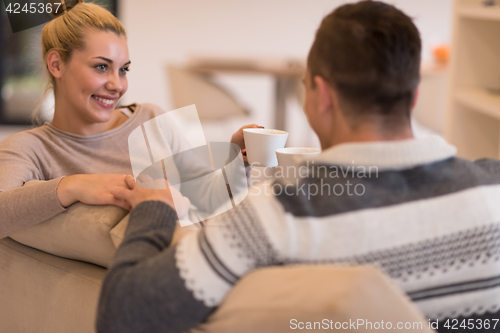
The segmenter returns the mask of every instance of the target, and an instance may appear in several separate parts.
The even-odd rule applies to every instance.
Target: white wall
[[[191,55],[230,55],[248,57],[255,56],[306,58],[316,30],[322,18],[339,5],[348,1],[333,0],[139,0],[120,0],[120,17],[127,30],[132,67],[129,76],[129,90],[124,98],[124,102],[153,102],[168,110],[172,108],[165,68],[166,62],[181,62]],[[450,42],[451,26],[451,8],[452,0],[394,0],[389,1],[415,19],[423,40],[423,53],[424,61],[430,59],[430,49],[435,43]],[[272,82],[270,78],[253,76],[244,78],[240,77],[227,78],[230,88],[259,116],[258,121],[270,127],[273,108]]]

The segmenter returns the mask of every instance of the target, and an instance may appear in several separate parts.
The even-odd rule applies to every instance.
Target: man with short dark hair
[[[339,8],[324,18],[318,30],[307,60],[308,72],[305,77],[306,92],[312,98],[306,98],[305,110],[311,125],[318,135],[323,149],[342,142],[359,140],[350,138],[350,135],[359,133],[365,136],[369,133],[374,134],[376,140],[389,140],[406,139],[412,137],[410,113],[420,78],[420,64],[421,44],[419,32],[411,20],[395,8],[379,2],[366,2],[353,5],[346,5]],[[330,100],[341,113],[333,115],[343,119],[325,119],[310,115],[308,110],[315,110],[317,106],[307,104],[325,100],[330,94],[334,98]],[[330,127],[345,125],[349,137],[337,128],[332,128],[330,133],[317,133],[322,130],[323,125]],[[367,125],[371,130],[366,131]]]
[[[306,90],[305,112],[322,145],[323,153],[302,163],[307,172],[296,186],[278,181],[251,189],[246,199],[233,209],[209,221],[206,227],[182,239],[177,245],[169,247],[176,221],[175,211],[166,203],[172,204],[162,193],[139,188],[128,178],[129,189],[116,194],[134,206],[123,245],[118,249],[114,264],[105,280],[99,308],[98,327],[101,332],[183,331],[204,320],[222,300],[238,279],[252,269],[266,265],[299,263],[378,264],[408,293],[428,318],[455,318],[472,320],[477,333],[485,322],[499,317],[500,297],[500,162],[488,160],[472,162],[453,157],[457,150],[438,137],[413,138],[410,122],[410,114],[419,81],[420,52],[421,48],[419,33],[409,17],[392,6],[374,0],[341,6],[322,21],[309,55],[307,72],[304,78]]]

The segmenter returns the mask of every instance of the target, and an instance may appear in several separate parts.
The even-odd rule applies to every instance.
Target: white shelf
[[[455,5],[454,16],[454,34],[451,52],[452,56],[450,66],[450,92],[448,96],[448,108],[445,135],[447,140],[458,148],[458,156],[473,160],[481,158],[500,158],[500,91],[487,90],[486,87],[499,88],[500,56],[500,5],[485,7],[482,0],[453,0]]]
[[[500,6],[485,7],[481,7],[477,5],[461,5],[457,10],[459,17],[464,18],[480,19],[487,20],[496,20],[500,21]]]
[[[484,89],[474,88],[461,88],[456,91],[455,97],[456,101],[467,107],[471,108],[486,115],[493,117],[500,120],[500,94],[490,92]]]

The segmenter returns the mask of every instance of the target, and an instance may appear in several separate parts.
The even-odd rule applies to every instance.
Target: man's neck
[[[385,129],[372,123],[370,124],[360,125],[353,129],[351,128],[337,131],[324,142],[322,142],[322,148],[325,149],[340,144],[345,143],[368,142],[395,141],[413,139],[414,137],[411,125],[404,126],[400,126],[391,130]]]

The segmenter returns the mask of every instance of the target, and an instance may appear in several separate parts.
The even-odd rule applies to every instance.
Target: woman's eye
[[[94,67],[100,71],[102,71],[106,70],[107,66],[108,65],[102,64],[100,65],[96,65],[98,66]]]
[[[128,67],[124,67],[126,68],[122,68],[120,69],[121,73],[125,74],[130,71],[130,68]]]

